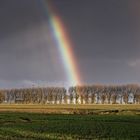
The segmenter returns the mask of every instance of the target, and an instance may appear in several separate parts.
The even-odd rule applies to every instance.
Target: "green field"
[[[139,140],[140,138],[140,116],[138,115],[104,115],[68,115],[60,114],[62,115],[52,114],[46,114],[24,113],[8,113],[4,112],[0,114],[0,139],[3,140],[35,140],[60,139],[66,140],[67,139],[108,139],[112,140],[119,139],[117,140],[123,139],[121,140],[128,139]]]
[[[49,140],[47,139],[54,140],[75,140],[79,139],[102,140],[140,140],[140,105],[0,105],[0,140]]]

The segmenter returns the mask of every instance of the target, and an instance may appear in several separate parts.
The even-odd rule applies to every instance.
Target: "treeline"
[[[32,88],[16,89],[4,90],[0,90],[0,103],[11,103],[30,104],[140,104],[140,86],[135,84],[130,84],[128,85],[87,85],[70,87],[68,90],[66,88],[62,87],[46,87]]]

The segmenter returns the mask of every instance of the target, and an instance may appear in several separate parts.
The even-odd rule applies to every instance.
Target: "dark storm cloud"
[[[140,33],[140,4],[139,0],[74,0],[49,0],[56,10],[58,14],[62,19],[68,32],[70,39],[74,45],[72,46],[78,62],[79,68],[82,74],[81,79],[85,82],[94,83],[92,82],[111,83],[140,82],[139,72],[140,68],[140,59],[139,55],[140,49],[139,45],[140,43],[139,39]],[[54,82],[65,81],[66,77],[63,66],[61,61],[61,57],[55,45],[50,42],[52,42],[47,18],[45,14],[45,6],[43,6],[41,0],[1,0],[0,3],[0,83],[2,87],[6,82],[9,87],[12,80],[14,82],[18,81],[22,83],[31,83],[38,80],[43,81]]]
[[[26,29],[26,28],[30,28],[35,24],[40,24],[41,21],[42,23],[42,17],[38,4],[36,0],[28,0],[30,1],[24,0],[26,1],[16,0],[11,1],[9,0],[1,0],[0,3],[0,37],[1,37],[0,39],[5,38],[8,36],[17,32],[19,32]]]
[[[27,83],[31,83],[31,81],[39,81],[39,80],[51,82],[52,81],[57,81],[60,79],[64,80],[64,71],[61,65],[62,65],[58,51],[55,46],[51,43],[50,39],[49,28],[47,24],[47,20],[44,15],[40,1],[36,0],[29,0],[31,1],[25,0],[26,1],[18,0],[12,0],[14,1],[6,0],[2,0],[0,3],[0,16],[1,20],[0,25],[0,78],[0,85],[4,85],[6,82],[9,87],[10,84],[16,85],[20,85],[19,83],[23,84]],[[59,69],[57,69],[59,65]]]
[[[64,8],[60,8],[60,12],[63,17],[63,19],[68,27],[70,35],[75,44],[75,51],[79,61],[84,77],[86,81],[97,82],[113,83],[132,82],[138,82],[139,80],[140,58],[139,54],[140,50],[139,44],[140,44],[139,40],[140,18],[140,9],[139,11],[140,3],[138,0],[130,1],[132,0],[113,0],[115,1],[109,0],[87,0],[85,3],[85,0],[77,0],[74,4],[74,0],[70,1],[66,1],[62,3],[57,2],[58,6],[62,7]],[[67,12],[71,10],[71,13]]]
[[[92,57],[107,58],[127,58],[131,56],[132,57],[134,56],[135,53],[139,53],[140,47],[138,47],[135,43],[135,33],[133,32],[135,27],[135,23],[131,20],[134,20],[134,16],[132,16],[132,9],[130,5],[131,1],[125,0],[124,1],[118,0],[113,1],[111,0],[105,0],[107,1],[99,0],[100,1],[94,0],[87,0],[85,3],[85,0],[77,0],[75,4],[74,0],[70,1],[66,1],[59,5],[62,6],[62,4],[64,8],[60,8],[60,11],[63,16],[63,18],[69,28],[69,31],[71,35],[72,40],[74,40],[77,50],[82,50],[79,52],[79,57],[86,57],[90,55]],[[71,13],[67,12],[71,10]],[[140,17],[136,17],[139,18],[140,20]]]

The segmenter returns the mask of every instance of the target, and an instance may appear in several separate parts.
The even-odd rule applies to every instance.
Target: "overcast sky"
[[[112,83],[116,84],[129,83],[140,83],[140,7],[140,0],[50,0],[52,5],[58,12],[68,32],[70,39],[74,45],[72,46],[78,65],[81,77],[83,83],[99,83],[108,84]],[[56,46],[49,42],[51,42],[48,20],[46,16],[45,9],[46,7],[41,0],[0,0],[0,87],[8,87],[26,86],[34,84],[60,84],[64,85],[68,82],[60,55]]]

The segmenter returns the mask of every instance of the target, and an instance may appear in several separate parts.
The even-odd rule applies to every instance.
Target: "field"
[[[0,105],[0,140],[45,140],[49,139],[52,140],[65,140],[69,139],[70,140],[77,139],[114,140],[140,140],[140,105],[56,105],[44,105],[46,106],[38,105]]]
[[[0,112],[16,112],[39,113],[56,114],[95,114],[93,115],[102,114],[136,114],[140,114],[140,105],[121,105],[118,104],[110,105],[111,104],[107,105],[98,104],[93,105],[87,104],[89,105],[71,105],[73,104],[68,105],[68,104],[55,105],[49,104],[51,105],[44,105],[30,104],[26,105],[20,104],[9,104],[11,105],[5,104],[1,104],[0,107]]]

